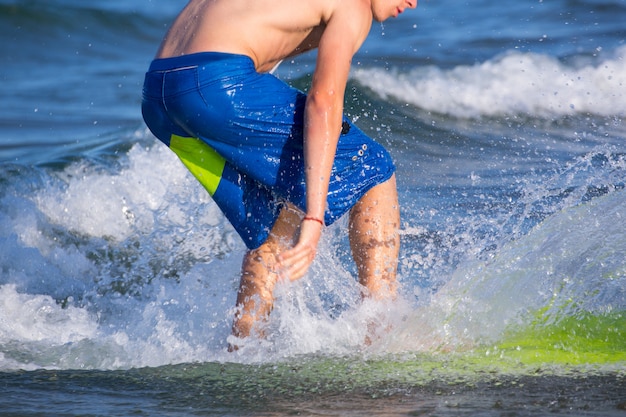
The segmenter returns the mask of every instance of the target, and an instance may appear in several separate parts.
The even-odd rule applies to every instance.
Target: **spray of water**
[[[470,349],[497,340],[509,327],[541,318],[546,324],[585,313],[602,314],[625,309],[625,273],[622,255],[626,249],[626,231],[622,217],[625,159],[616,149],[603,144],[555,170],[552,174],[523,179],[505,204],[485,202],[483,210],[473,209],[437,230],[408,221],[403,229],[399,299],[389,304],[361,300],[345,236],[346,224],[342,220],[327,231],[309,277],[295,283],[279,283],[266,338],[250,341],[235,354],[226,352],[244,247],[218,208],[166,147],[137,144],[113,165],[84,160],[58,168],[7,167],[2,171],[0,205],[0,369],[72,368],[109,369],[149,366],[186,362],[269,362],[300,355],[345,355]],[[537,71],[550,63],[553,72],[565,70],[555,62],[544,63],[539,57],[512,55],[490,63],[505,78],[520,57],[530,61]],[[606,61],[607,67],[568,69],[568,77],[583,75],[608,79],[604,71],[612,67],[610,85],[622,75],[620,59]],[[427,84],[475,75],[484,79],[485,66],[429,75]],[[491,102],[474,108],[461,104],[460,116],[502,107]],[[391,96],[397,87],[406,92],[415,73],[382,89]],[[533,96],[521,95],[508,111],[534,106]],[[369,88],[384,84],[385,73],[368,72]],[[618,88],[613,91],[610,108],[623,108]],[[483,179],[474,174],[470,183],[479,185]],[[458,113],[435,104],[435,111]],[[562,102],[550,105],[550,109],[563,108]],[[412,92],[407,98],[430,95]],[[496,94],[482,94],[489,97],[498,102]]]

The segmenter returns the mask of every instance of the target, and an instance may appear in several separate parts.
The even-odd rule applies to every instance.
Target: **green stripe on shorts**
[[[172,135],[171,137],[170,148],[180,159],[187,168],[208,191],[210,195],[214,195],[221,180],[225,164],[225,159],[218,154],[215,150],[199,139],[195,138]]]

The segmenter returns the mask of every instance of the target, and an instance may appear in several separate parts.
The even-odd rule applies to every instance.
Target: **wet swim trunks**
[[[289,202],[305,210],[305,183],[303,165],[303,118],[306,95],[270,74],[256,72],[253,61],[248,56],[212,52],[154,60],[146,74],[143,91],[142,111],[145,122],[154,135],[172,149],[186,166],[207,190],[243,240],[248,248],[256,248],[265,241],[284,203]],[[331,224],[343,215],[372,187],[389,179],[396,170],[387,151],[344,118],[329,185],[325,223]]]

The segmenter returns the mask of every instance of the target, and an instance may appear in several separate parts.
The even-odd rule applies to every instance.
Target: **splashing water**
[[[328,230],[308,279],[278,286],[267,338],[251,343],[235,355],[226,353],[243,246],[216,207],[166,148],[135,146],[117,169],[105,169],[82,161],[58,171],[37,171],[40,179],[26,195],[19,180],[9,188],[0,202],[2,221],[2,319],[0,323],[1,369],[71,368],[110,369],[192,362],[228,361],[265,362],[301,355],[322,354],[337,355],[468,350],[496,343],[508,329],[538,320],[552,324],[585,313],[600,315],[622,311],[626,308],[625,273],[622,255],[626,250],[626,229],[621,219],[626,196],[618,180],[623,172],[623,159],[609,152],[583,156],[541,187],[528,183],[516,211],[500,222],[524,222],[532,212],[544,211],[543,219],[527,233],[511,235],[485,257],[470,257],[461,262],[430,297],[414,299],[419,287],[406,263],[415,249],[407,239],[412,230],[405,230],[401,298],[394,303],[361,302],[344,239],[346,222],[339,222]],[[615,184],[604,196],[587,200],[592,179],[604,178],[607,172],[613,172],[604,182]],[[374,320],[382,330],[371,346],[363,346],[368,324]],[[602,174],[588,176],[581,188],[579,176],[600,164]],[[565,196],[553,191],[571,188],[578,185]]]

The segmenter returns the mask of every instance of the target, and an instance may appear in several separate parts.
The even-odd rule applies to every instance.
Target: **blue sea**
[[[316,261],[304,280],[279,284],[266,338],[253,341],[231,354],[227,348],[244,245],[205,192],[170,151],[149,133],[140,114],[142,78],[168,25],[186,2],[181,0],[0,0],[0,415],[165,416],[626,416],[626,4],[626,0],[421,1],[418,8],[374,27],[355,59],[347,90],[345,111],[356,123],[389,150],[397,165],[401,211],[400,297],[390,304],[361,300],[349,254],[346,219],[326,229]],[[316,56],[311,53],[281,64],[277,76],[306,91]],[[379,325],[371,345],[363,344],[369,323]]]

